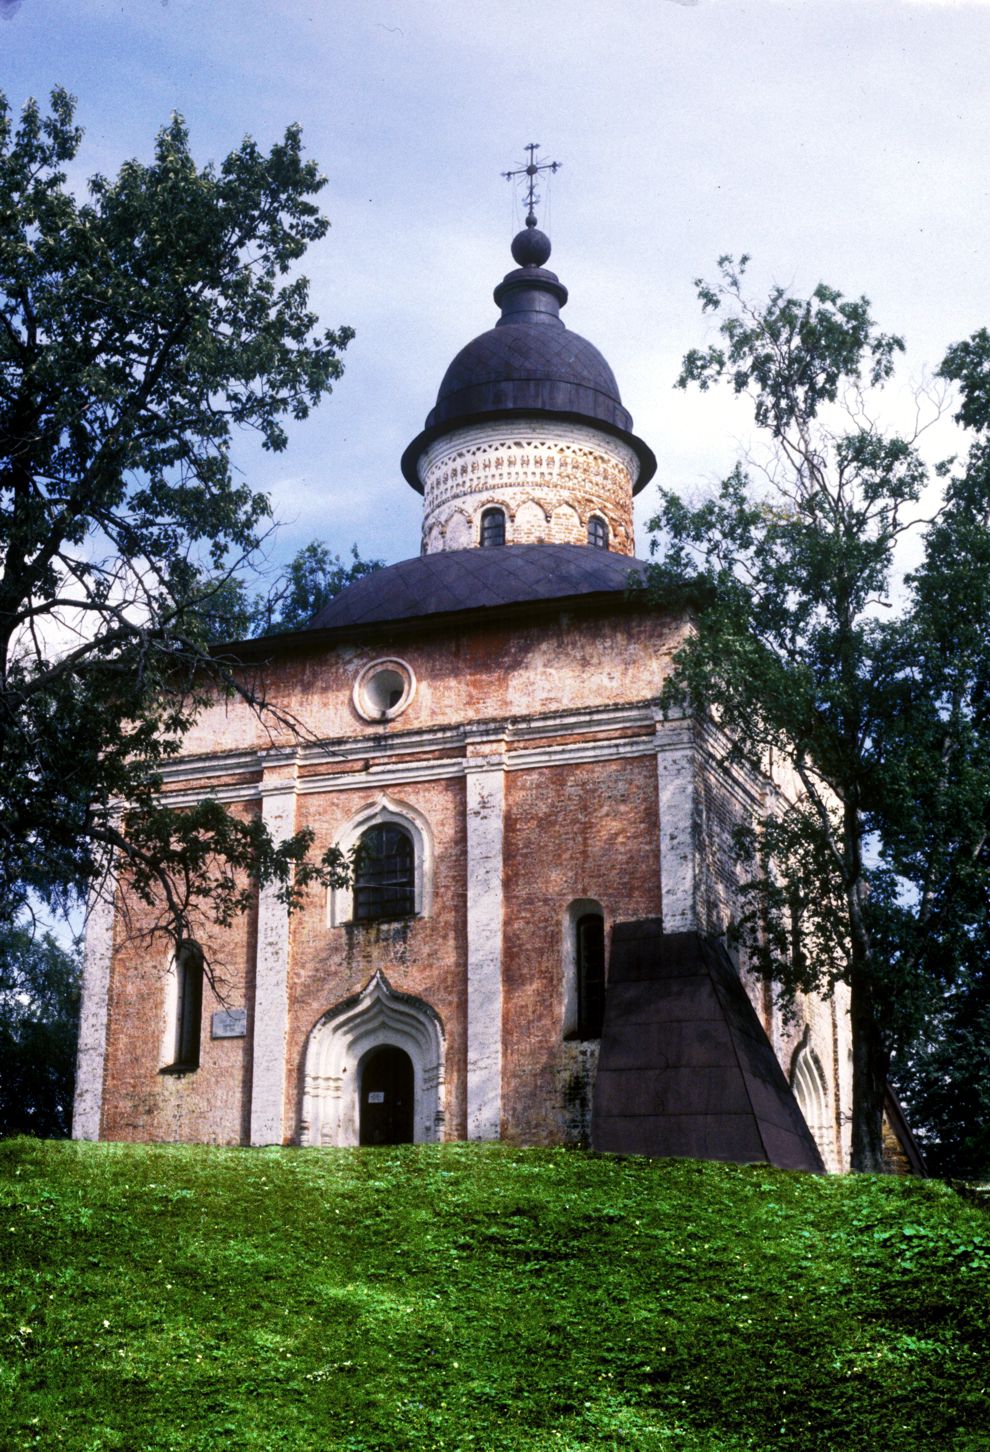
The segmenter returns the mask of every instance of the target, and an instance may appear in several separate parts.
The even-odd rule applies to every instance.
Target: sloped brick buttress
[[[592,1147],[603,1152],[766,1163],[782,1168],[824,1171],[821,1157],[764,1030],[722,945],[693,932],[664,934],[659,919],[617,924],[613,931],[606,1005],[592,1115]]]

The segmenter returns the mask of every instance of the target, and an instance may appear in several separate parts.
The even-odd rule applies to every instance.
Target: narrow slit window
[[[370,828],[360,837],[355,862],[354,889],[354,920],[359,922],[394,919],[413,915],[415,911],[415,854],[413,842],[408,832],[393,823],[383,823]]]
[[[596,1039],[601,1037],[605,1006],[605,957],[604,918],[598,913],[589,913],[581,916],[576,923],[577,1017],[577,1038],[582,1039]]]
[[[591,547],[607,550],[609,545],[609,531],[607,522],[601,517],[592,515],[588,523],[588,542]]]
[[[174,1071],[191,1071],[199,1068],[202,1019],[204,968],[202,951],[195,943],[186,943],[180,951],[175,962],[175,1012],[171,1062],[165,1067]]]
[[[501,546],[505,544],[506,528],[504,510],[497,508],[490,508],[483,511],[481,519],[480,543],[482,547]]]

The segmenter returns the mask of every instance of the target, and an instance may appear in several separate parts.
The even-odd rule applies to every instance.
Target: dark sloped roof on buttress
[[[614,927],[591,1127],[592,1148],[605,1152],[768,1163],[783,1168],[822,1171],[821,1156],[769,1040],[723,945],[696,932],[665,933],[659,918],[618,923]]]
[[[624,593],[632,578],[642,578],[646,563],[621,554],[581,545],[535,544],[443,551],[414,558],[383,568],[349,586],[313,617],[306,629],[337,629],[470,610],[604,593]]]

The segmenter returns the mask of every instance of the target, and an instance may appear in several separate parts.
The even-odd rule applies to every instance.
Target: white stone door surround
[[[306,1052],[300,1143],[304,1145],[357,1146],[360,1132],[359,1098],[361,1062],[370,1051],[389,1044],[404,1050],[412,1060],[414,1079],[413,1143],[434,1142],[442,1138],[444,1115],[444,1074],[445,1036],[439,1015],[423,1000],[394,990],[381,970],[375,973],[360,994],[329,1010],[310,1031]]]

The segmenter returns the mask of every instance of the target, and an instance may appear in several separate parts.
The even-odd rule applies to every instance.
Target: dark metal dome
[[[614,375],[599,351],[587,340],[567,330],[561,322],[556,328],[516,322],[499,325],[470,342],[452,361],[441,384],[436,405],[427,418],[427,430],[472,416],[508,410],[565,413],[605,423],[617,431],[630,432],[632,419],[622,406]]]
[[[549,257],[549,241],[542,233],[521,235],[513,241],[514,252],[527,263],[508,273],[493,293],[502,315],[494,327],[474,339],[457,354],[444,375],[434,407],[422,431],[403,453],[402,470],[409,483],[422,492],[417,466],[422,452],[435,438],[482,419],[507,418],[524,414],[565,419],[598,427],[622,439],[636,452],[640,467],[633,492],[638,492],[656,472],[656,459],[649,447],[632,432],[632,418],[622,404],[614,374],[603,356],[589,341],[567,329],[558,313],[567,300],[567,290],[555,274],[538,264]]]

